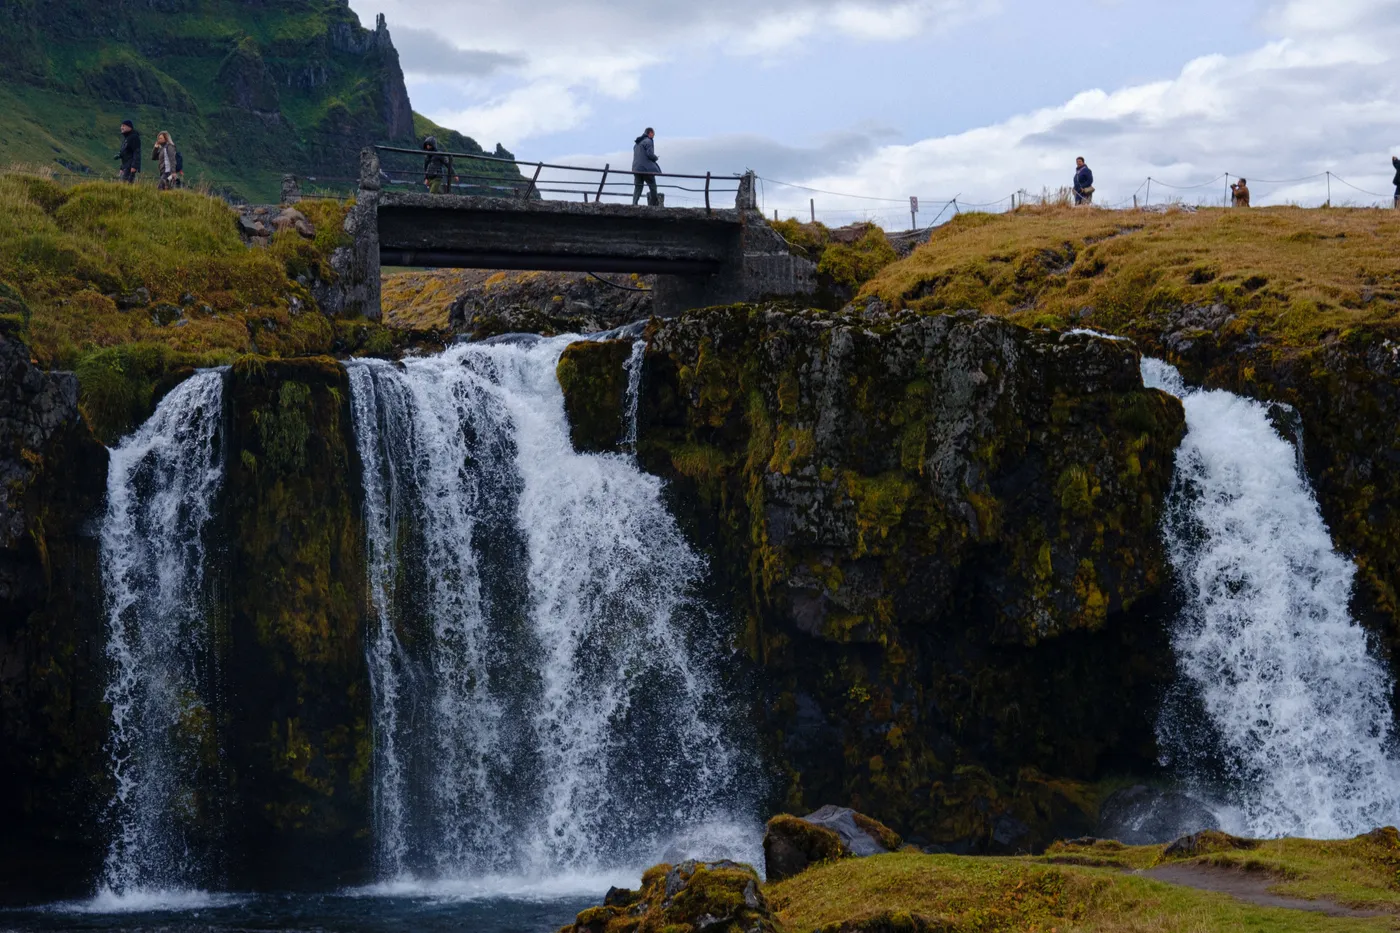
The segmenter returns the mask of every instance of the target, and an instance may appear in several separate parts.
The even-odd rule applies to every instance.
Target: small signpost
[[[919,208],[918,196],[911,196],[910,199],[911,221],[911,231],[917,230],[917,219],[916,219]]]

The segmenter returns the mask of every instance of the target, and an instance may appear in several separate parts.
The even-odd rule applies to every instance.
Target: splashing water
[[[1176,475],[1164,527],[1165,542],[1186,602],[1172,638],[1180,672],[1203,712],[1208,729],[1200,729],[1185,716],[1165,714],[1158,733],[1169,756],[1190,763],[1188,777],[1206,789],[1223,784],[1235,811],[1228,829],[1257,837],[1341,838],[1400,820],[1400,768],[1394,756],[1389,676],[1368,650],[1367,636],[1348,614],[1354,566],[1336,552],[1293,447],[1274,430],[1266,405],[1225,392],[1187,390],[1178,372],[1159,360],[1143,359],[1144,383],[1182,398],[1189,431],[1177,455]]]
[[[756,839],[733,718],[718,671],[724,633],[697,593],[707,570],[661,502],[661,481],[639,471],[629,456],[575,453],[555,372],[560,354],[576,337],[461,345],[438,357],[395,364],[366,360],[349,363],[356,426],[364,469],[372,590],[378,622],[368,651],[375,690],[377,844],[383,877],[449,879],[601,872],[649,864],[671,844],[753,859]],[[640,365],[628,379],[640,386]]]
[[[637,453],[638,433],[638,422],[641,388],[646,345],[646,340],[636,340],[633,345],[632,351],[625,367],[628,377],[625,401],[625,427],[623,441],[623,449],[633,454]]]
[[[206,770],[217,755],[211,710],[211,638],[205,582],[205,534],[223,478],[221,439],[224,371],[198,372],[169,394],[148,422],[111,452],[107,511],[101,538],[103,578],[108,606],[107,654],[111,678],[104,697],[111,708],[110,765],[116,790],[108,811],[113,830],[98,899],[105,904],[125,899],[144,904],[158,901],[185,902],[185,891],[207,880],[198,837]]]

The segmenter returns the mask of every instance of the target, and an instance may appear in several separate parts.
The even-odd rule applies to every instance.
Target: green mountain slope
[[[413,145],[420,131],[435,132],[457,151],[481,152],[476,141],[434,126],[412,112],[397,54],[382,17],[374,30],[364,29],[345,0],[117,0],[103,4],[63,0],[0,0],[0,159],[0,163],[55,164],[79,174],[114,175],[119,121],[134,119],[148,148],[158,130],[168,130],[185,156],[188,177],[218,190],[258,201],[276,196],[283,173],[295,173],[328,190],[349,189],[357,173],[358,150],[369,144]],[[514,167],[483,164],[489,170],[515,176]]]

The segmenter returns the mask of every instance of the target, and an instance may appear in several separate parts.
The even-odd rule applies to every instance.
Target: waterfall
[[[1368,650],[1367,636],[1348,613],[1355,566],[1336,552],[1294,447],[1275,430],[1266,405],[1225,392],[1188,390],[1176,370],[1158,360],[1143,360],[1144,382],[1182,398],[1189,430],[1180,450],[1163,532],[1168,554],[1183,592],[1184,606],[1172,636],[1180,674],[1192,702],[1169,705],[1158,730],[1165,751],[1203,791],[1224,792],[1234,812],[1227,828],[1255,837],[1300,836],[1338,839],[1400,820],[1400,768],[1394,756],[1389,675]]]
[[[625,427],[623,441],[623,448],[634,455],[637,451],[638,433],[638,420],[646,341],[639,339],[634,342],[631,354],[625,366],[628,377],[624,409]]]
[[[206,532],[223,479],[222,418],[224,371],[203,371],[189,378],[162,401],[152,418],[111,452],[107,510],[101,536],[102,571],[108,610],[106,650],[111,678],[104,697],[111,708],[110,765],[115,791],[108,811],[113,834],[101,883],[104,894],[120,897],[193,888],[207,881],[210,866],[205,863],[199,821],[208,811],[208,771],[216,766],[218,753],[211,707],[213,654],[205,584]]]
[[[720,667],[726,642],[717,618],[699,595],[707,570],[663,505],[661,481],[638,470],[631,456],[578,454],[573,449],[555,367],[571,337],[460,345],[435,358],[349,363],[355,428],[363,466],[374,624],[367,652],[374,682],[376,839],[382,876],[450,879],[494,875],[543,875],[649,864],[679,837],[702,855],[735,825],[749,821],[747,789]]]

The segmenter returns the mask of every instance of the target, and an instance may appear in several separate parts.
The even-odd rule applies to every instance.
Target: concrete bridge
[[[375,150],[362,152],[360,190],[346,227],[355,240],[338,266],[350,294],[347,301],[375,320],[379,315],[379,269],[385,266],[655,274],[654,313],[669,316],[693,308],[810,294],[815,290],[815,268],[810,261],[792,255],[785,240],[767,224],[757,208],[752,174],[733,180],[738,187],[734,208],[671,208],[605,203],[597,196],[592,200],[543,200],[534,180],[522,189],[524,196],[499,196],[503,193],[434,195],[388,188]],[[587,198],[590,187],[569,189]],[[623,175],[630,190],[632,175]]]

